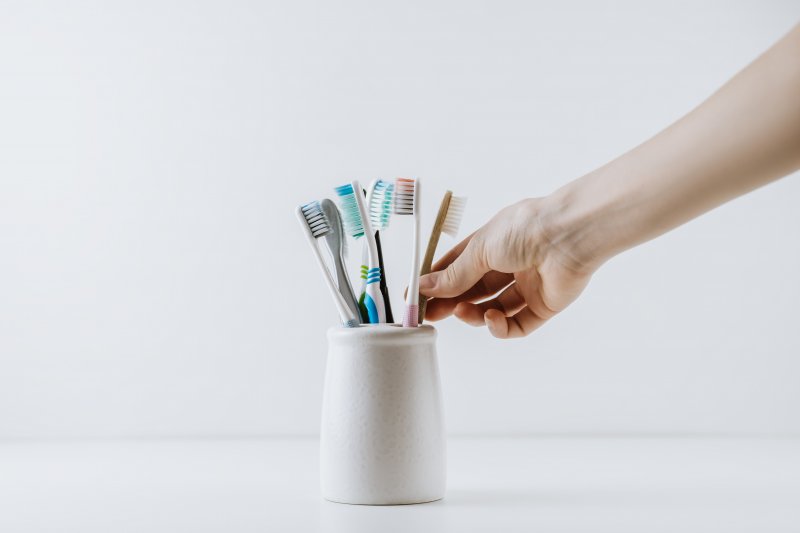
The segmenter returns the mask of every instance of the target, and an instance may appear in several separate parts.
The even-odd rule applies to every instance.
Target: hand
[[[432,298],[427,304],[426,318],[435,321],[453,314],[463,321],[474,326],[486,325],[493,336],[500,338],[510,338],[526,336],[562,310],[579,296],[589,281],[592,271],[577,262],[568,250],[556,246],[557,239],[547,231],[542,214],[548,211],[544,206],[545,199],[531,199],[519,202],[502,210],[487,223],[443,256],[433,267],[433,272],[420,278],[420,292]]]
[[[646,142],[608,164],[560,188],[546,198],[525,200],[502,210],[492,220],[449,252],[434,267],[434,272],[420,279],[420,292],[433,298],[427,305],[426,317],[434,321],[453,314],[471,325],[487,325],[492,334],[501,338],[526,336],[571,303],[582,292],[596,268],[614,255],[659,235],[723,203],[800,168],[800,61],[800,25],[693,111]]]

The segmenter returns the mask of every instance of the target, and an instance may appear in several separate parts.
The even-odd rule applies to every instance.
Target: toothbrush
[[[332,258],[332,264],[336,279],[338,289],[351,312],[357,317],[361,316],[359,310],[345,265],[344,260],[347,244],[341,219],[338,209],[333,201],[326,198],[320,202],[321,208],[331,227],[331,231],[324,236],[325,242]]]
[[[364,302],[370,323],[386,323],[384,301],[379,288],[381,276],[375,238],[370,222],[361,188],[357,181],[352,182],[335,188],[335,191],[340,198],[340,203],[345,230],[354,238],[366,237],[368,249],[368,266]]]
[[[362,248],[362,252],[360,272],[361,285],[360,288],[358,302],[359,309],[362,317],[362,322],[369,323],[369,318],[368,311],[364,303],[366,292],[367,279],[369,258],[369,250],[365,240]]]
[[[359,323],[357,318],[348,307],[344,299],[335,286],[329,271],[324,262],[316,239],[326,236],[331,230],[330,223],[322,210],[319,202],[314,201],[296,208],[296,215],[305,233],[319,266],[323,272],[326,283],[337,307],[342,323],[346,327],[357,327]]]
[[[367,197],[366,201],[372,227],[375,232],[375,238],[378,255],[378,265],[381,270],[380,290],[384,300],[385,313],[388,324],[394,322],[390,301],[382,250],[380,235],[381,231],[387,229],[392,212],[392,200],[394,188],[394,184],[375,178],[370,184],[367,190]],[[366,266],[362,266],[362,274],[366,280]]]
[[[388,287],[386,279],[386,270],[384,264],[381,241],[380,236],[380,232],[376,230],[375,234],[376,246],[378,254],[378,263],[381,273],[381,277],[379,285],[379,289],[384,300],[384,304],[386,320],[387,323],[394,323],[394,319],[390,301]]]
[[[411,265],[411,273],[406,296],[406,306],[403,318],[403,327],[417,327],[419,322],[419,275],[420,269],[419,256],[420,234],[420,181],[406,178],[397,178],[395,184],[395,195],[394,214],[399,215],[410,215],[414,216],[413,233],[413,243]]]
[[[425,255],[423,259],[421,268],[420,275],[424,275],[431,272],[432,264],[435,251],[442,233],[447,234],[454,238],[458,232],[466,202],[466,198],[453,196],[451,191],[446,191],[439,208],[428,243]],[[423,323],[428,297],[420,294],[419,311],[419,323]]]
[[[362,244],[362,251],[360,273],[361,284],[359,294],[358,303],[363,322],[369,323],[369,318],[368,311],[364,302],[366,291],[369,257],[369,248],[366,240],[364,240]],[[363,193],[367,199],[367,205],[369,205],[369,199],[370,193],[366,190],[362,190]],[[376,249],[379,241],[376,238]],[[379,251],[379,264],[380,262],[380,249]]]

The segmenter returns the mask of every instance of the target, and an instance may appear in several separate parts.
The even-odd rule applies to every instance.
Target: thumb
[[[477,240],[473,238],[458,257],[443,270],[430,273],[420,278],[419,287],[421,293],[427,296],[446,298],[457,296],[465,292],[478,282],[489,269],[486,265]]]

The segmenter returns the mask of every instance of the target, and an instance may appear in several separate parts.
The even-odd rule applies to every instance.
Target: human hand
[[[800,24],[692,112],[646,142],[604,166],[564,186],[547,197],[522,201],[500,211],[495,217],[445,255],[433,268],[434,272],[420,278],[420,292],[430,297],[425,317],[436,321],[452,314],[471,325],[487,325],[493,335],[500,338],[519,337],[529,334],[576,299],[598,266],[616,254],[655,237],[723,203],[800,168],[800,73]]]
[[[448,252],[433,267],[433,272],[420,278],[420,292],[432,298],[427,304],[426,318],[435,322],[452,314],[472,326],[486,325],[493,336],[500,338],[525,337],[566,307],[580,295],[590,279],[593,269],[583,265],[568,248],[567,239],[558,239],[555,228],[547,228],[548,212],[543,199],[528,199],[504,208],[487,223]]]

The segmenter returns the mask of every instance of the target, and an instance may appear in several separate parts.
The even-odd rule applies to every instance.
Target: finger
[[[500,311],[493,309],[488,310],[485,314],[484,318],[487,326],[491,334],[499,339],[517,338],[526,336],[544,324],[546,320],[536,315],[529,307],[526,307],[511,317],[507,317]]]
[[[458,304],[462,302],[473,302],[481,300],[494,295],[514,280],[513,275],[494,271],[490,271],[485,275],[471,288],[464,293],[454,298],[433,298],[428,301],[426,311],[426,319],[434,321],[443,319],[451,315]]]
[[[433,272],[442,270],[451,264],[464,250],[475,234],[475,232],[469,235],[443,255],[440,259],[433,264],[431,270]]]
[[[475,233],[474,232],[468,236],[447,252],[437,261],[431,266],[431,272],[437,272],[443,270],[449,266],[460,256],[471,240]],[[431,274],[425,274],[420,277],[420,289],[424,288],[429,282],[428,278]],[[422,294],[427,294],[421,290]]]
[[[430,273],[420,279],[420,292],[428,296],[439,297],[453,297],[464,293],[482,278],[489,270],[483,255],[483,246],[474,238],[469,241],[459,256],[443,270]]]
[[[482,326],[486,325],[485,316],[486,312],[491,309],[499,311],[505,316],[510,316],[518,312],[526,305],[526,301],[520,291],[518,283],[512,283],[494,298],[477,304],[473,303],[465,302],[458,304],[454,311],[455,316],[461,320],[473,326]]]

